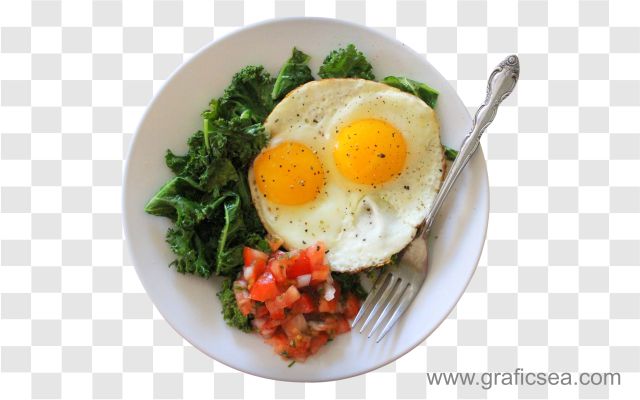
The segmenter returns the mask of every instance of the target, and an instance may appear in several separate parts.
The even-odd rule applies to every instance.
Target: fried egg
[[[307,83],[293,91],[277,105],[265,122],[265,128],[270,135],[270,142],[255,159],[249,171],[249,181],[252,198],[262,223],[270,234],[282,239],[287,249],[303,248],[321,240],[327,246],[326,257],[333,271],[352,272],[387,263],[392,255],[402,250],[412,239],[429,210],[442,181],[444,157],[439,134],[439,125],[434,111],[417,97],[381,83],[358,79],[326,79]]]

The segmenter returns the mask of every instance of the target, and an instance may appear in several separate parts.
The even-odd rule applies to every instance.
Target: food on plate
[[[420,98],[428,105],[432,108],[434,108],[436,104],[438,96],[438,92],[435,91],[427,85],[423,83],[404,77],[389,76],[384,78],[382,82],[387,85],[395,87],[408,93],[410,93]]]
[[[144,207],[148,214],[170,218],[172,222],[165,239],[176,258],[171,264],[178,272],[196,274],[206,279],[213,275],[223,277],[219,294],[224,322],[243,331],[259,333],[282,357],[300,362],[316,352],[336,335],[350,330],[348,320],[354,316],[366,294],[355,271],[386,263],[410,241],[441,182],[443,153],[434,109],[438,93],[427,85],[408,78],[390,76],[376,83],[372,64],[353,44],[327,54],[315,80],[308,63],[311,57],[296,48],[274,77],[261,66],[246,66],[236,73],[220,98],[214,98],[202,115],[202,127],[188,139],[184,156],[168,150],[164,160],[175,176],[163,185]]]
[[[418,97],[382,83],[361,79],[324,79],[307,83],[290,92],[273,110],[264,123],[270,141],[257,157],[249,170],[249,183],[254,204],[264,226],[269,233],[282,239],[286,249],[299,249],[321,240],[326,245],[328,262],[333,271],[354,272],[368,267],[386,264],[392,255],[402,250],[413,238],[419,225],[425,217],[442,181],[444,156],[439,134],[439,127],[434,110]]]
[[[244,247],[244,267],[231,287],[232,295],[237,304],[240,315],[247,317],[253,315],[249,323],[282,358],[297,361],[303,361],[339,334],[350,331],[349,319],[353,318],[359,310],[361,298],[365,293],[360,289],[350,291],[349,283],[341,284],[341,280],[334,280],[325,261],[325,248],[321,242],[311,246],[290,252],[277,251],[270,254],[248,247]]]
[[[323,79],[334,78],[358,78],[370,80],[374,80],[373,68],[364,54],[356,49],[355,45],[350,44],[343,48],[337,49],[330,52],[325,58],[323,63],[319,69],[318,75]]]
[[[443,146],[445,156],[448,161],[454,161],[457,156],[459,152],[456,150],[447,146]]]

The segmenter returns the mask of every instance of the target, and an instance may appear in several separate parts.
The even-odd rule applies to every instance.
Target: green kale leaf
[[[458,151],[447,146],[443,146],[444,148],[444,154],[447,160],[452,161],[457,157],[459,152]]]
[[[247,236],[246,240],[245,245],[254,249],[256,249],[268,254],[272,252],[269,243],[264,236],[260,236],[256,234],[252,234]]]
[[[242,265],[242,247],[248,239],[259,245],[258,237],[263,237],[265,232],[251,201],[246,176],[251,161],[266,144],[268,138],[262,123],[275,104],[271,96],[274,80],[261,66],[247,66],[234,75],[231,83],[220,98],[211,100],[207,109],[202,113],[203,129],[193,134],[187,141],[188,149],[185,155],[177,155],[168,149],[164,161],[176,176],[163,185],[144,208],[147,213],[172,219],[174,225],[168,230],[166,239],[176,258],[171,264],[181,273],[192,273],[207,278],[212,274],[227,276],[235,276]]]
[[[228,121],[235,118],[239,118],[243,120],[248,120],[253,124],[263,122],[274,107],[274,102],[271,95],[273,88],[274,80],[266,70],[261,66],[246,66],[233,76],[231,84],[226,88],[222,97],[218,100],[215,111],[216,117],[221,118]]]
[[[310,81],[314,80],[308,64],[311,57],[294,47],[292,51],[292,56],[282,67],[276,79],[271,95],[272,99],[278,101],[285,97],[287,93],[301,85]]]
[[[161,216],[169,218],[174,221],[178,218],[177,205],[182,199],[193,198],[197,198],[202,196],[203,192],[198,183],[187,177],[175,177],[165,183],[147,204],[145,207],[145,212],[157,216]]]
[[[210,127],[209,140],[211,148],[211,156],[214,158],[228,158],[234,166],[240,170],[245,171],[253,159],[266,144],[268,139],[267,134],[261,122],[254,122],[249,118],[233,117],[227,120],[220,118],[209,122]]]
[[[332,276],[334,280],[339,283],[342,291],[345,294],[350,292],[354,294],[359,298],[362,299],[366,298],[367,293],[363,287],[362,287],[359,274],[340,273],[336,272],[332,272]]]
[[[319,76],[324,79],[329,78],[359,78],[371,80],[375,79],[373,72],[373,68],[363,53],[357,50],[353,44],[349,44],[347,47],[334,50],[326,57],[319,70]]]
[[[240,209],[240,197],[234,193],[234,200],[224,203],[224,224],[219,237],[216,258],[216,274],[221,275],[232,275],[237,272],[236,267],[243,263],[242,252],[244,242],[237,243],[233,243],[243,229],[242,215]]]
[[[194,273],[207,278],[214,272],[219,275],[233,276],[242,264],[241,252],[244,239],[250,235],[263,236],[264,230],[251,203],[245,176],[246,171],[240,174],[231,160],[240,156],[232,158],[222,158],[209,155],[203,157],[204,163],[207,159],[208,165],[198,169],[197,173],[181,170],[182,176],[176,176],[162,186],[147,204],[144,210],[149,214],[167,217],[175,223],[168,231],[166,239],[177,259],[171,264],[181,273]],[[191,148],[188,154],[182,159],[192,159],[197,150]],[[216,146],[217,153],[226,154],[228,149]],[[198,132],[193,136],[200,137],[202,132]],[[242,157],[250,157],[254,155],[248,153]]]
[[[204,144],[205,142],[203,133],[199,130],[187,140],[188,147],[187,154],[183,156],[175,155],[171,150],[167,150],[165,157],[166,165],[178,176],[182,176],[189,177],[197,181],[202,173],[207,167],[209,163],[207,152]]]
[[[432,108],[435,108],[439,94],[439,92],[425,84],[405,77],[388,76],[381,81],[381,82],[416,96],[423,100],[428,105]]]

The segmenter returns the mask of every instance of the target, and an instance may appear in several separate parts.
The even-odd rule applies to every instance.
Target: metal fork
[[[445,199],[459,175],[479,147],[480,139],[483,133],[496,116],[498,106],[514,89],[519,77],[519,61],[516,55],[511,55],[501,62],[488,79],[486,98],[476,113],[471,131],[463,141],[458,155],[452,164],[433,203],[432,207],[413,241],[399,254],[397,265],[389,266],[377,279],[370,294],[368,295],[351,325],[353,329],[363,317],[364,321],[359,331],[361,333],[373,322],[367,338],[371,338],[382,324],[385,324],[377,338],[376,344],[386,335],[406,310],[418,293],[427,275],[428,255],[428,237],[435,218]]]

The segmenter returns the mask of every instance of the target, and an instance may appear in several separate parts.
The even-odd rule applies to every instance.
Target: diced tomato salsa
[[[253,314],[252,324],[254,328],[281,357],[288,360],[303,361],[308,357],[316,353],[336,335],[350,331],[350,325],[348,321],[356,315],[360,307],[360,299],[352,293],[343,295],[339,284],[332,279],[329,266],[325,264],[325,248],[321,242],[305,249],[288,252],[276,251],[281,242],[274,242],[272,246],[273,254],[268,254],[245,246],[243,253],[244,267],[233,287],[238,306],[243,315]]]

